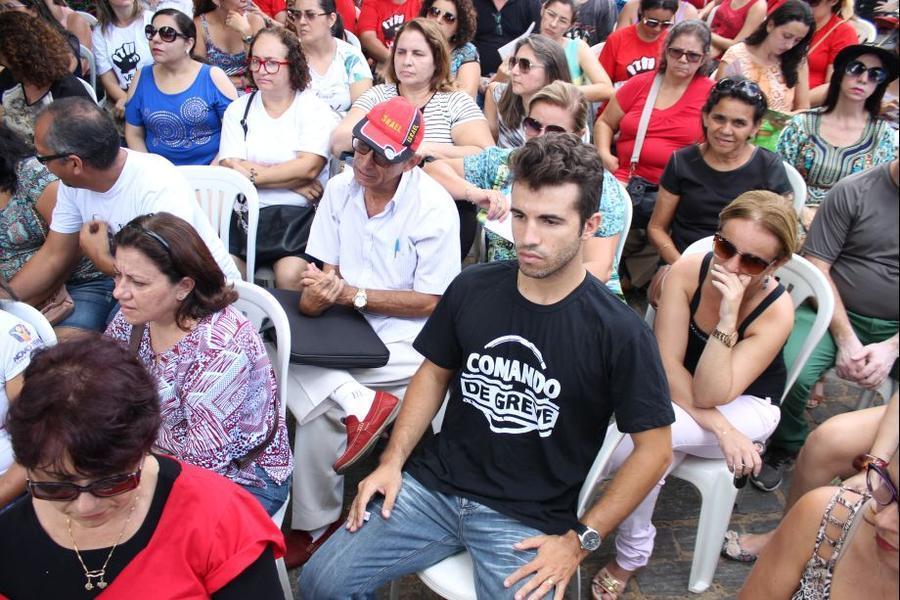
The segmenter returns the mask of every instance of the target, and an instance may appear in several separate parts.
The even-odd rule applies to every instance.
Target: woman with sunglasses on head
[[[92,37],[97,67],[97,76],[105,91],[108,103],[107,108],[114,116],[120,129],[120,133],[124,133],[124,115],[127,92],[132,80],[143,67],[152,64],[153,59],[144,31],[146,24],[150,23],[152,12],[144,10],[139,0],[98,0],[96,5],[98,24],[93,30]]]
[[[145,29],[155,64],[143,68],[135,78],[129,90],[126,108],[125,138],[129,149],[162,155],[175,165],[207,165],[213,161],[219,149],[222,121],[226,108],[237,96],[236,90],[226,74],[220,68],[196,61],[192,53],[196,43],[196,31],[193,21],[186,15],[177,10],[169,8],[158,11]]]
[[[821,487],[808,493],[797,501],[781,523],[748,577],[739,596],[740,600],[770,599],[815,600],[834,598],[896,598],[900,589],[897,554],[900,547],[900,513],[898,509],[898,466],[900,458],[895,444],[888,462],[880,459],[870,462],[866,469],[865,493],[845,488]]]
[[[730,47],[721,58],[717,72],[717,79],[742,75],[757,83],[765,94],[771,110],[788,113],[810,108],[808,69],[805,59],[815,26],[809,5],[803,0],[786,0],[766,18],[764,22],[745,40]]]
[[[801,225],[808,229],[818,207],[832,186],[846,176],[892,160],[897,156],[898,134],[887,122],[879,117],[881,102],[888,84],[899,75],[896,55],[881,48],[863,45],[854,45],[843,49],[836,58],[827,96],[822,108],[794,116],[781,133],[778,141],[777,150],[784,160],[796,168],[806,181],[808,194],[806,206],[800,216]]]
[[[781,159],[776,153],[751,145],[767,109],[767,100],[757,84],[742,77],[721,79],[711,91],[702,111],[704,141],[678,150],[672,154],[661,177],[659,193],[647,230],[648,237],[665,263],[673,264],[691,243],[715,233],[720,211],[734,198],[749,190],[769,190],[785,196],[793,192]]]
[[[367,61],[360,50],[343,40],[343,21],[336,8],[334,0],[289,0],[287,10],[288,28],[297,34],[309,67],[312,88],[318,97],[328,104],[339,116],[344,117],[354,102],[366,91],[372,87],[373,77]]]
[[[225,112],[218,164],[233,169],[248,178],[258,191],[260,207],[256,244],[256,265],[271,266],[274,271],[276,288],[300,290],[300,278],[307,265],[305,248],[316,205],[328,180],[328,147],[331,134],[337,122],[335,112],[310,89],[309,69],[298,38],[286,28],[271,27],[258,32],[249,49],[249,66],[251,81],[258,90],[233,102]],[[233,255],[245,258],[247,242],[246,215],[236,213],[232,216],[230,250]]]
[[[704,9],[700,11],[699,18],[708,22],[710,13],[715,10],[712,20],[709,24],[712,34],[713,56],[718,57],[733,45],[744,40],[765,20],[768,10],[767,0],[723,0],[719,2],[709,2]]]
[[[27,470],[27,494],[0,516],[0,596],[7,598],[188,598],[224,600],[278,597],[282,594],[274,561],[284,553],[283,535],[252,496],[220,475],[152,450],[160,427],[161,413],[157,383],[135,356],[111,340],[93,335],[82,340],[63,343],[36,354],[24,374],[24,386],[5,419],[16,460]]]
[[[578,86],[587,101],[605,101],[613,94],[612,82],[587,44],[581,38],[575,39],[564,36],[572,27],[577,11],[576,0],[546,0],[541,10],[540,32],[561,46],[565,54],[572,83]]]
[[[486,89],[484,112],[489,124],[491,133],[500,148],[517,148],[525,144],[525,133],[523,127],[523,120],[533,95],[545,86],[555,81],[571,82],[568,64],[564,52],[559,44],[543,34],[533,34],[518,41],[514,55],[508,59],[508,70],[510,79],[508,83],[493,82]]]
[[[616,29],[621,29],[640,22],[640,10],[641,0],[629,0],[619,13],[617,22]],[[674,25],[682,21],[698,18],[698,10],[692,3],[683,0],[678,1],[678,9],[673,16],[672,20]]]
[[[371,108],[398,95],[403,97],[423,112],[425,123],[425,137],[417,152],[424,157],[445,158],[461,157],[476,153],[494,143],[486,119],[470,95],[453,87],[449,80],[449,51],[441,27],[431,20],[419,17],[404,24],[391,47],[391,58],[388,64],[388,83],[378,85],[366,92],[354,103],[347,116],[336,129],[332,137],[332,151],[336,156],[351,150],[352,130]]]
[[[781,350],[793,327],[794,311],[790,296],[774,276],[775,271],[792,257],[797,242],[796,217],[788,201],[770,191],[748,191],[737,198],[721,212],[712,252],[685,255],[675,262],[666,279],[654,324],[654,328],[676,416],[672,429],[673,460],[667,470],[668,475],[687,455],[723,459],[736,478],[758,473],[762,463],[757,444],[765,441],[775,429],[780,417],[779,406],[787,375]],[[652,515],[662,486],[660,482],[619,526],[616,538],[616,557],[593,578],[594,599],[614,600],[622,594],[635,571],[649,563],[655,536]],[[610,472],[619,468],[634,447],[627,435],[610,459]]]
[[[679,5],[677,0],[640,0],[640,9],[637,14],[638,22],[616,30],[608,37],[598,58],[600,64],[617,87],[630,78],[640,73],[655,71],[659,64],[661,53],[668,29],[674,24],[674,18]]]
[[[479,54],[472,40],[475,34],[476,24],[476,14],[471,0],[425,0],[422,5],[420,16],[436,21],[444,34],[450,49],[450,79],[458,89],[476,98],[479,88],[481,71]]]
[[[509,162],[515,149],[495,147],[462,159],[441,160],[427,164],[424,170],[444,186],[457,201],[467,201],[486,211],[486,219],[503,219],[509,209],[512,181],[510,177]],[[621,294],[615,258],[619,237],[623,235],[625,200],[621,187],[609,172],[604,172],[603,189],[598,202],[598,210],[601,214],[601,224],[593,238],[584,244],[583,250],[585,267],[619,296]],[[553,133],[569,133],[583,137],[588,114],[588,104],[577,87],[569,83],[557,81],[544,87],[532,97],[523,124],[526,141],[541,135]],[[510,260],[516,257],[514,244],[487,230],[487,261]],[[468,253],[468,246],[462,252]]]
[[[10,73],[11,85],[0,94],[0,113],[4,122],[28,140],[33,140],[34,126],[38,113],[55,99],[74,96],[91,97],[81,80],[71,73],[70,64],[71,54],[63,36],[43,20],[21,12],[0,12],[0,62]]]
[[[805,0],[810,6],[815,24],[815,32],[811,40],[807,58],[809,72],[810,106],[819,107],[824,103],[831,78],[834,72],[834,62],[838,53],[844,48],[858,43],[858,36],[854,27],[850,22],[854,15],[854,0]]]
[[[249,86],[249,80],[246,73],[247,65],[247,51],[253,36],[266,26],[265,21],[257,12],[250,10],[252,3],[248,0],[194,0],[194,22],[200,37],[194,51],[196,57],[222,69],[229,77],[239,93],[243,93]]]
[[[227,282],[198,234],[187,222],[166,212],[135,218],[115,235],[115,297],[121,307],[105,333],[131,348],[158,383],[163,420],[155,445],[163,451],[186,462],[212,470],[236,482],[256,497],[271,516],[283,506],[289,492],[292,463],[285,423],[280,418],[275,377],[260,336],[243,314],[232,306],[238,295]]]

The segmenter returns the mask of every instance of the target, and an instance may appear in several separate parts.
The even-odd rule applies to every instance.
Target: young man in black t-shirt
[[[518,260],[468,268],[452,282],[414,344],[426,358],[411,383],[380,466],[362,482],[345,528],[333,536],[305,567],[299,587],[311,599],[373,597],[376,589],[393,579],[427,567],[465,549],[472,555],[479,598],[522,598],[533,592],[560,598],[577,566],[638,504],[664,472],[672,455],[669,425],[674,419],[665,378],[653,335],[637,316],[582,267],[582,245],[600,224],[595,204],[604,171],[594,150],[569,134],[550,134],[532,140],[512,158],[512,217]],[[614,413],[620,430],[633,434],[635,450],[601,499],[578,520],[575,511],[579,490],[603,441],[609,419]],[[441,432],[411,458],[410,454],[439,409],[449,386],[450,396]]]

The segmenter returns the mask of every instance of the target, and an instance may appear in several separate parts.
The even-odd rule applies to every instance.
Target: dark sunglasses
[[[653,29],[661,28],[662,29],[666,29],[672,26],[674,22],[670,20],[666,20],[664,21],[656,19],[650,18],[641,18],[641,22],[646,26]]]
[[[154,36],[158,33],[161,40],[168,43],[174,42],[179,37],[186,39],[190,39],[187,36],[179,32],[171,26],[165,26],[158,28],[155,27],[151,24],[147,24],[144,29],[145,36],[148,41],[153,39]]]
[[[768,268],[776,259],[769,261],[752,254],[741,253],[737,248],[720,233],[715,233],[713,240],[713,250],[716,257],[725,261],[732,259],[736,255],[740,257],[739,265],[740,271],[744,274],[752,276],[758,275]]]
[[[445,24],[451,25],[455,23],[457,19],[456,15],[446,11],[442,11],[442,10],[434,6],[433,6],[428,9],[428,16],[433,18],[442,20]]]
[[[318,17],[326,15],[330,13],[322,12],[317,13],[310,10],[304,11],[290,8],[286,10],[288,19],[292,21],[299,21],[304,16],[309,23]]]
[[[702,59],[704,55],[696,52],[683,50],[684,49],[670,47],[666,50],[668,57],[674,61],[678,61],[684,56],[689,63],[699,63]]]
[[[748,80],[740,80],[736,81],[730,78],[723,78],[715,85],[715,90],[719,92],[730,93],[736,94],[744,99],[755,102],[762,97],[762,92],[760,87],[755,82]]]
[[[890,479],[889,475],[885,468],[875,463],[869,463],[867,470],[867,488],[869,494],[879,506],[885,507],[893,503],[898,502],[898,492],[896,487]]]
[[[355,152],[361,155],[367,155],[373,152],[375,150],[369,144],[359,138],[355,137],[352,140],[352,146]],[[393,163],[380,153],[376,151],[374,153],[374,161],[377,166],[384,168],[390,167]]]
[[[881,67],[868,67],[860,61],[855,60],[848,63],[845,69],[845,74],[857,77],[867,72],[868,72],[868,82],[873,83],[880,84],[887,80],[887,71]]]
[[[81,493],[89,493],[98,498],[106,498],[116,496],[136,489],[140,484],[141,468],[132,473],[121,474],[98,480],[84,486],[68,482],[42,482],[27,480],[27,489],[32,496],[37,499],[51,501],[71,501],[77,499]]]
[[[537,63],[532,63],[531,60],[526,58],[513,56],[508,59],[508,67],[510,71],[513,71],[517,65],[521,74],[528,74],[532,68],[545,68],[545,66]]]
[[[42,155],[35,155],[35,159],[41,164],[45,165],[51,161],[67,157],[73,155],[72,153],[56,153],[58,154]]]
[[[531,117],[525,117],[522,122],[524,128],[539,135],[545,133],[567,133],[566,129],[557,125],[545,125],[539,121]]]

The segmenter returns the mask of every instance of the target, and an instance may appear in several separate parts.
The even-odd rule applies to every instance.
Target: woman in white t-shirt
[[[259,32],[249,46],[249,76],[258,91],[241,97],[232,103],[224,113],[219,164],[245,175],[259,190],[260,214],[256,243],[256,263],[260,266],[273,266],[277,288],[300,289],[300,275],[306,267],[305,248],[314,211],[310,203],[318,202],[328,177],[327,161],[329,139],[337,121],[336,115],[309,87],[309,69],[298,39],[290,30],[272,26]],[[244,218],[235,214],[230,239],[232,254],[242,258],[246,256],[246,224]]]
[[[397,35],[391,50],[391,60],[388,67],[388,80],[394,82],[378,85],[363,94],[352,106],[347,116],[332,135],[332,150],[335,155],[350,151],[353,127],[377,104],[399,95],[422,110],[425,122],[424,141],[418,150],[421,155],[437,158],[459,158],[477,153],[494,143],[487,121],[471,97],[464,92],[454,89],[449,80],[449,53],[443,33],[435,22],[420,17],[407,22]]]
[[[145,25],[151,22],[152,12],[145,12],[139,0],[98,0],[96,4],[98,24],[93,30],[92,37],[98,75],[112,107],[114,115],[119,119],[123,119],[128,87],[135,75],[145,66],[152,65],[153,60],[144,31]]]
[[[308,62],[312,88],[318,96],[343,118],[357,98],[372,87],[373,77],[365,58],[360,50],[343,40],[343,25],[333,0],[289,0],[287,4],[287,27],[295,32],[301,41],[303,52]]]

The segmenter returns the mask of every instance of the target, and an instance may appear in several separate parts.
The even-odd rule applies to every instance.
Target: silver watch
[[[367,304],[367,295],[366,290],[359,287],[353,299],[353,305],[358,311],[362,311],[366,308]]]
[[[582,549],[588,552],[593,552],[599,548],[602,542],[602,538],[598,532],[592,528],[579,522],[573,528],[579,538]]]

